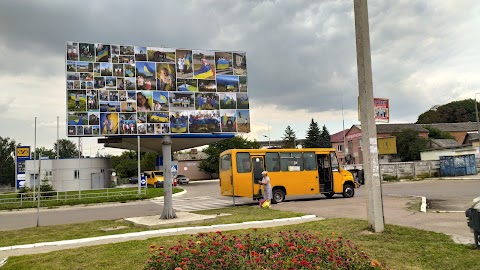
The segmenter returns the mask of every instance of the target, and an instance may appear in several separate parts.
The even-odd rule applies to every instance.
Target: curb
[[[192,231],[199,230],[210,229],[208,230],[226,228],[230,227],[235,228],[236,226],[262,224],[289,222],[305,222],[309,220],[320,219],[320,220],[324,218],[319,218],[315,215],[303,215],[305,216],[298,217],[278,219],[259,221],[248,221],[240,223],[222,224],[206,226],[197,226],[173,228],[135,232],[123,234],[110,235],[77,239],[48,242],[44,242],[31,244],[27,244],[3,247],[0,247],[0,251],[6,251],[22,249],[29,249],[38,247],[53,246],[63,246],[81,243],[95,242],[95,241],[111,239],[126,239],[130,237],[135,237],[152,235],[152,237],[160,237],[166,234],[171,233]],[[7,258],[0,262],[0,267],[2,262],[5,263]]]
[[[404,195],[392,194],[388,194],[385,196],[394,197],[406,197],[421,198],[422,203],[421,201],[420,211],[424,213],[426,213],[427,205],[426,197],[425,196],[409,195]]]
[[[4,258],[1,260],[0,261],[0,267],[4,266],[7,262],[8,257]]]
[[[183,191],[176,193],[172,194],[172,198],[175,197],[181,196],[187,193],[188,192],[184,189]],[[150,201],[154,200],[155,201],[160,201],[158,200],[164,201],[164,196],[160,196],[162,197],[158,197],[147,199]]]
[[[213,182],[217,182],[220,180],[218,179],[211,179],[207,180],[190,180],[190,183],[188,184],[193,183],[201,183],[205,182],[206,183]]]

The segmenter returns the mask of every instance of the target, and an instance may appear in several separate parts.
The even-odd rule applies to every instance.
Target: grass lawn
[[[97,221],[75,224],[57,225],[38,227],[27,228],[18,230],[1,231],[0,247],[25,244],[75,239],[99,236],[128,233],[148,230],[149,229],[135,227],[130,223],[119,220],[109,220],[105,221]],[[193,213],[208,215],[216,215],[222,213],[232,215],[224,216],[220,216],[213,220],[206,222],[196,224],[196,225],[209,226],[207,225],[234,223],[246,221],[275,219],[276,218],[284,218],[301,216],[305,214],[269,209],[262,209],[258,207],[246,206],[233,207],[220,209],[198,211]],[[125,225],[126,228],[104,232],[104,228],[113,228]],[[172,227],[182,227],[186,225],[180,226],[169,226]]]
[[[268,233],[273,235],[278,232],[288,230],[297,230],[301,232],[309,232],[332,238],[339,236],[349,239],[357,246],[363,249],[369,254],[371,258],[387,264],[390,269],[436,269],[478,269],[479,264],[480,252],[472,247],[456,244],[446,235],[432,232],[392,225],[387,225],[384,233],[374,234],[366,231],[367,221],[348,219],[329,219],[326,220],[287,226],[262,229],[258,229],[257,233],[263,235]],[[60,251],[36,255],[29,255],[9,258],[7,264],[1,269],[104,269],[108,270],[119,269],[144,269],[146,260],[150,258],[149,247],[152,244],[168,247],[177,244],[179,240],[185,241],[193,237],[189,235],[179,236],[160,237],[139,241],[134,241]],[[233,232],[240,237],[247,233],[253,234],[253,230],[241,230]]]
[[[51,208],[60,206],[71,205],[80,205],[95,204],[107,202],[122,202],[147,199],[164,196],[163,188],[147,188],[147,192],[146,195],[137,196],[136,194],[137,188],[116,188],[114,189],[109,189],[109,197],[80,198],[82,199],[74,198],[80,194],[76,191],[60,192],[59,197],[60,199],[64,197],[73,199],[62,200],[50,199],[40,199],[40,207],[47,207]],[[0,204],[0,210],[10,210],[26,208],[37,208],[37,201],[25,201],[21,204],[19,203],[4,203]],[[89,194],[93,195],[102,192],[106,193],[106,189],[96,190],[82,191],[80,196],[88,197]],[[115,196],[115,193],[119,194],[122,192],[129,192],[136,195],[131,195]],[[183,191],[183,189],[177,188],[173,188],[173,193],[177,193]],[[16,197],[16,194],[12,195]]]

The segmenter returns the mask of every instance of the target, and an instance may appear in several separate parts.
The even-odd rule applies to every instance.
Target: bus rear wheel
[[[285,199],[285,193],[282,189],[276,188],[272,190],[272,203],[276,204],[277,203],[283,202]]]
[[[354,190],[354,186],[350,184],[345,184],[343,188],[343,194],[342,192],[343,197],[348,198],[353,197],[355,192]]]

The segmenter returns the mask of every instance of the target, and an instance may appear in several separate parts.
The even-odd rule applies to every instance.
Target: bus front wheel
[[[283,202],[285,199],[285,193],[282,189],[276,188],[277,189],[273,189],[272,194],[272,203],[276,204],[277,203]]]
[[[345,184],[343,188],[343,194],[342,192],[343,197],[348,198],[353,197],[355,192],[354,190],[354,186],[350,184]]]

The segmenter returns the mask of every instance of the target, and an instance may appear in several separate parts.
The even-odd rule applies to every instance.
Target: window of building
[[[277,153],[266,153],[266,167],[267,171],[272,172],[276,172],[280,171],[280,161],[279,154]]]
[[[74,170],[74,178],[77,179],[79,178],[79,170]]]
[[[303,157],[304,169],[307,170],[316,170],[316,157],[315,153],[311,152],[305,152],[304,154],[303,152]]]
[[[226,171],[231,169],[231,155],[230,154],[222,156],[221,161],[221,169],[222,171]]]
[[[288,152],[286,153],[279,153],[280,157],[280,166],[282,171],[303,171],[303,162],[302,153],[296,153]]]
[[[343,152],[343,146],[344,145],[341,144],[337,145],[337,152]]]
[[[251,172],[250,154],[248,153],[237,153],[236,155],[237,171],[238,173],[242,173]]]

